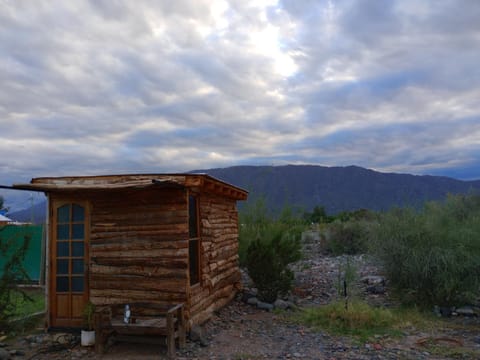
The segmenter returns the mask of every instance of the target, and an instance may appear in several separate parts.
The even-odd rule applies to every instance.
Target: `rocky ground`
[[[290,310],[272,311],[260,309],[252,298],[250,286],[245,275],[246,294],[239,294],[236,300],[221,310],[196,333],[196,339],[188,341],[185,349],[177,352],[177,359],[405,359],[480,359],[480,322],[476,316],[454,316],[441,321],[437,328],[422,332],[412,327],[406,330],[402,337],[379,336],[366,343],[361,343],[352,338],[329,335],[323,332],[314,331],[294,321],[295,312]],[[393,306],[388,293],[388,283],[384,284],[377,269],[366,256],[342,257],[328,257],[306,251],[308,257],[295,265],[295,287],[292,296],[281,306],[294,304],[299,307],[316,306],[328,303],[338,297],[343,272],[349,267],[356,270],[357,277],[348,284],[348,291],[376,305]],[[165,345],[118,343],[111,346],[105,355],[96,355],[92,349],[80,347],[78,336],[67,334],[46,334],[40,333],[17,338],[12,342],[0,344],[0,359],[152,359],[166,356]]]

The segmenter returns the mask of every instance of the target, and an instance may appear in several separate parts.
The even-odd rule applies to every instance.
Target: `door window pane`
[[[73,207],[73,222],[84,222],[84,208],[81,206],[74,204]]]
[[[86,282],[85,278],[86,272],[85,257],[85,243],[86,231],[85,227],[86,219],[86,212],[85,208],[77,204],[70,203],[57,208],[56,213],[56,228],[55,226],[56,236],[56,257],[55,261],[56,266],[55,287],[57,293],[81,293],[85,291]]]
[[[83,274],[84,272],[84,260],[82,259],[73,259],[72,262],[72,274]]]
[[[84,280],[83,276],[81,277],[72,277],[72,292],[83,292],[84,288]]]
[[[57,225],[57,240],[68,240],[70,236],[69,231],[69,226],[68,224],[65,224],[61,225]]]
[[[72,239],[84,239],[84,225],[82,224],[73,224],[72,227]]]
[[[56,280],[56,291],[59,292],[68,292],[69,290],[69,278],[67,277],[61,276],[63,277],[57,277]]]
[[[69,223],[70,221],[70,205],[65,205],[63,206],[58,208],[57,213],[57,222],[60,223]]]
[[[83,257],[84,255],[84,246],[83,242],[72,242],[72,256],[77,257]]]
[[[69,242],[57,242],[57,257],[64,257],[69,256]]]
[[[57,274],[62,275],[68,274],[68,260],[66,259],[57,259]]]

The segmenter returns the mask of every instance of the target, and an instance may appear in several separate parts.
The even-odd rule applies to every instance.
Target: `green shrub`
[[[346,222],[334,222],[328,226],[328,235],[325,248],[327,252],[336,255],[347,254],[351,255],[355,254],[364,253],[367,249],[367,234],[368,234],[366,222],[356,221],[350,221]]]
[[[267,228],[272,222],[271,218],[268,215],[268,211],[266,207],[266,203],[263,198],[259,198],[256,202],[247,206],[240,214],[239,239],[239,260],[241,266],[246,266],[247,250],[252,241],[262,236],[263,233],[267,232]]]
[[[477,295],[480,284],[480,196],[451,195],[443,202],[429,202],[419,213],[412,209],[394,209],[384,215],[373,233],[372,251],[382,263],[388,277],[403,302],[428,306],[435,305],[445,306],[460,305],[471,300]]]
[[[339,301],[319,307],[305,309],[300,316],[300,321],[312,327],[328,331],[334,334],[341,335],[352,335],[360,337],[361,340],[366,341],[370,336],[396,332],[391,328],[395,323],[396,319],[393,313],[387,309],[373,307],[364,302],[359,301],[355,301],[351,303],[348,309],[345,309],[343,302]]]
[[[273,233],[271,239],[266,239],[258,238],[252,242],[248,248],[246,265],[249,274],[258,290],[258,296],[260,300],[272,303],[277,299],[278,295],[286,294],[291,288],[293,279],[293,273],[288,267],[289,264],[300,259],[301,255],[299,237],[291,233],[284,232],[281,226],[276,227],[272,226],[271,229]]]
[[[305,221],[300,217],[299,213],[292,210],[289,206],[285,206],[277,219],[269,216],[264,199],[260,198],[240,214],[239,255],[240,265],[247,267],[248,272],[259,292],[259,298],[264,301],[273,302],[279,294],[284,294],[290,290],[294,274],[288,268],[288,264],[301,259],[301,246],[300,242],[301,234],[306,227]]]

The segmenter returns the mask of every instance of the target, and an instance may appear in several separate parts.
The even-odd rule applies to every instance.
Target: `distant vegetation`
[[[253,271],[271,275],[267,266],[274,267],[274,260],[267,260],[264,252],[271,256],[281,257],[282,250],[275,250],[281,243],[283,249],[291,249],[287,253],[296,253],[298,240],[302,231],[307,229],[315,222],[315,228],[319,229],[323,240],[325,252],[333,255],[362,253],[369,252],[379,260],[391,285],[403,303],[429,307],[433,305],[444,306],[459,306],[470,302],[479,296],[480,282],[480,195],[472,193],[468,195],[448,195],[444,201],[435,201],[427,202],[422,209],[406,208],[396,208],[386,212],[378,213],[364,210],[349,212],[343,212],[334,216],[327,214],[323,207],[318,204],[311,213],[292,210],[286,206],[280,216],[275,218],[269,214],[265,201],[261,199],[252,206],[246,208],[241,215],[240,240],[240,260],[242,265],[252,266],[248,259],[261,265]],[[298,258],[294,255],[286,261],[281,260],[283,267]],[[276,269],[275,273],[282,272]]]
[[[394,209],[382,215],[371,237],[371,251],[381,262],[388,278],[403,302],[427,306],[436,305],[442,306],[463,305],[478,296],[480,285],[480,195],[451,195],[443,202],[428,202],[421,211],[410,209]]]

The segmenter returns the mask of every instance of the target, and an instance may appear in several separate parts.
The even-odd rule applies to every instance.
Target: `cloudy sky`
[[[330,0],[218,0],[132,1],[112,0],[44,1],[0,0],[0,184],[29,181],[31,177],[136,172],[179,172],[193,169],[242,165],[316,164],[330,166],[357,165],[381,171],[452,176],[461,179],[480,179],[480,1],[472,0]]]

